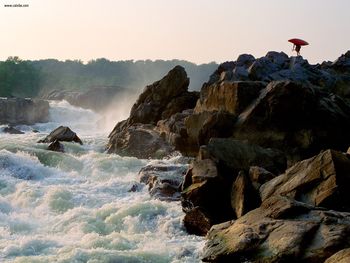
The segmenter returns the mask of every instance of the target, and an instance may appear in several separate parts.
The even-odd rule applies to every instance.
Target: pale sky
[[[312,63],[333,60],[350,49],[350,0],[176,0],[4,0],[0,0],[0,60],[4,60],[9,56],[18,56],[23,59],[35,59],[56,58],[61,60],[70,59],[80,59],[84,61],[104,57],[111,60],[168,59],[183,59],[198,63],[204,63],[213,61],[222,62],[236,59],[239,54],[249,53],[257,57],[265,55],[269,50],[282,51],[292,56],[291,45],[287,40],[296,37],[308,41],[310,45],[302,49],[302,55]],[[4,4],[29,4],[29,7],[5,7]]]

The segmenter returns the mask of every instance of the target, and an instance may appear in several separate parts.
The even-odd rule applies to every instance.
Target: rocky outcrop
[[[279,151],[271,149],[265,149],[256,145],[252,145],[233,139],[221,139],[218,138],[210,140],[208,146],[202,148],[197,160],[193,161],[185,177],[182,194],[182,204],[183,208],[186,213],[191,213],[191,217],[185,217],[185,226],[192,223],[186,222],[187,219],[192,219],[194,213],[193,209],[199,213],[205,214],[211,224],[217,224],[242,215],[251,209],[257,207],[260,202],[258,194],[251,184],[249,177],[242,178],[244,172],[248,173],[250,166],[260,166],[278,173],[283,171],[286,167],[286,159],[283,154]],[[244,194],[249,194],[244,199],[240,199]],[[241,172],[241,176],[237,175]]]
[[[286,171],[285,173],[269,181],[260,187],[260,192],[263,201],[274,195],[281,195],[288,196],[302,202],[315,206],[320,206],[341,211],[346,211],[350,212],[350,204],[348,204],[350,179],[350,159],[346,154],[332,150],[326,150],[318,155],[309,159],[297,163]]]
[[[3,130],[4,133],[15,134],[23,134],[25,133],[11,126],[7,126],[9,127],[5,127]]]
[[[350,262],[350,248],[346,248],[346,249],[341,250],[333,255],[324,262],[325,263],[346,263]]]
[[[48,136],[43,139],[38,141],[38,143],[51,143],[57,141],[57,142],[61,141],[72,142],[76,142],[82,145],[83,144],[81,140],[77,135],[76,133],[72,131],[69,127],[64,126],[60,126],[51,132]]]
[[[79,91],[59,90],[55,90],[51,91],[47,94],[43,95],[42,98],[48,100],[64,100],[68,101],[72,105],[77,106],[82,108],[91,109],[98,112],[102,112],[117,101],[122,102],[122,99],[127,97],[131,95],[131,91],[127,89],[117,86],[103,86],[99,87],[94,87],[90,88],[86,91]]]
[[[203,261],[208,262],[322,262],[340,250],[349,247],[350,243],[350,214],[333,211],[329,211],[301,203],[287,197],[273,196],[263,202],[260,207],[248,213],[235,221],[217,227],[213,227],[208,234],[208,241],[204,249]]]
[[[175,201],[180,200],[180,193],[181,185],[183,181],[184,174],[187,168],[182,165],[177,166],[175,165],[157,164],[155,165],[149,165],[141,169],[139,173],[140,182],[148,185],[149,192],[151,196],[164,201]]]
[[[23,124],[30,125],[41,122],[47,122],[49,118],[49,104],[47,101],[35,99],[13,98],[0,98],[0,124],[7,124],[16,125]]]
[[[110,140],[107,146],[109,153],[114,153],[134,156],[140,158],[160,158],[169,153],[175,150],[180,150],[183,141],[178,141],[181,136],[186,142],[186,136],[183,132],[182,128],[184,119],[187,113],[182,111],[189,109],[193,109],[198,97],[198,92],[187,92],[189,80],[185,71],[181,66],[176,66],[162,79],[146,87],[132,108],[128,119],[117,124],[109,136]],[[142,135],[144,139],[137,139]],[[160,121],[159,125],[156,129],[156,125]],[[151,139],[153,143],[147,141]]]
[[[256,99],[252,105],[239,115],[233,135],[236,139],[247,140],[252,143],[260,145],[264,147],[271,147],[279,149],[286,152],[291,162],[300,160],[311,156],[318,153],[320,150],[330,148],[345,151],[347,146],[350,144],[350,139],[346,132],[350,127],[350,106],[341,98],[333,94],[326,92],[321,89],[304,84],[287,80],[288,81],[271,82],[265,89],[261,91],[260,96]]]

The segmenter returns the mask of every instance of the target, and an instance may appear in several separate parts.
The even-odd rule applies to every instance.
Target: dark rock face
[[[283,174],[262,185],[260,189],[261,196],[263,200],[276,195],[283,195],[291,197],[299,201],[315,206],[320,206],[341,211],[346,211],[350,212],[350,205],[348,202],[349,197],[350,173],[350,160],[348,156],[340,152],[330,150],[326,150],[318,155],[309,159],[299,162],[290,168]]]
[[[131,92],[124,88],[116,86],[107,87],[103,86],[104,87],[95,87],[91,88],[86,91],[80,91],[58,90],[54,90],[47,94],[41,97],[48,100],[66,100],[72,105],[88,109],[91,109],[98,112],[101,112],[107,108],[116,101],[121,101],[121,98],[126,97]]]
[[[31,125],[40,122],[47,122],[49,117],[49,104],[47,101],[34,99],[12,98],[0,98],[0,124],[10,124],[14,125],[23,124]]]
[[[209,217],[198,207],[195,207],[187,211],[183,221],[186,229],[189,234],[192,234],[201,236],[205,236],[208,231],[209,231],[212,224]]]
[[[241,180],[241,177],[237,178],[239,171],[249,171],[250,166],[258,165],[277,172],[282,171],[286,168],[286,159],[282,153],[278,151],[270,149],[265,149],[256,145],[252,145],[232,139],[222,139],[216,138],[210,140],[208,146],[201,148],[201,153],[197,160],[193,161],[186,175],[183,186],[182,197],[182,205],[185,212],[189,212],[195,207],[205,214],[211,224],[218,224],[244,214],[251,209],[257,207],[260,201],[258,194],[251,184],[250,180],[247,176]]]
[[[158,199],[168,201],[173,201],[180,200],[180,190],[184,175],[183,175],[187,168],[183,166],[171,166],[163,164],[158,165],[149,165],[141,169],[139,173],[140,178],[140,182],[148,185],[149,189],[150,195]]]
[[[15,134],[23,134],[25,133],[11,126],[7,126],[9,127],[5,127],[3,130],[4,133]]]
[[[184,134],[183,121],[187,113],[183,113],[184,110],[193,109],[198,98],[198,92],[187,92],[189,80],[185,71],[181,66],[176,66],[162,79],[146,87],[132,108],[128,119],[117,124],[109,136],[110,139],[107,147],[109,153],[114,153],[134,156],[140,158],[159,158],[163,157],[176,149],[182,151],[182,137],[186,142],[186,135]],[[156,124],[161,121],[157,129]],[[140,135],[144,139],[137,139]],[[159,150],[165,154],[158,154]],[[152,139],[152,143],[146,141]],[[135,136],[131,135],[136,132]]]
[[[343,99],[330,93],[325,92],[320,89],[311,86],[289,81],[282,81],[278,82],[271,82],[261,93],[258,99],[239,116],[236,125],[236,129],[233,136],[238,139],[246,139],[250,142],[266,147],[271,147],[279,149],[287,153],[289,158],[298,160],[309,157],[326,148],[331,148],[344,151],[350,143],[350,139],[346,132],[350,127],[350,107]]]
[[[346,248],[350,245],[350,214],[333,211],[328,211],[301,203],[286,197],[274,196],[264,201],[260,207],[248,213],[235,221],[230,223],[228,227],[214,228],[208,233],[208,241],[205,247],[203,261],[208,262],[322,262],[341,249]]]
[[[64,148],[63,144],[62,144],[57,140],[55,140],[55,141],[49,144],[48,149],[48,150],[53,151],[60,152],[64,152]]]
[[[61,126],[52,131],[46,138],[45,138],[37,142],[42,143],[51,143],[57,141],[76,142],[82,145],[83,144],[82,142],[75,132],[72,131],[69,127]]]
[[[235,212],[237,218],[241,217],[248,212],[260,206],[260,198],[257,191],[254,188],[248,176],[242,171],[240,171],[232,187],[231,196],[231,205]]]

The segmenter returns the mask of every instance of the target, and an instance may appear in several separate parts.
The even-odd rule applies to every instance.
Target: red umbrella
[[[302,46],[309,45],[309,43],[301,39],[295,38],[291,39],[288,40],[288,41],[296,45]]]
[[[294,49],[299,57],[300,53],[301,46],[309,45],[309,43],[301,39],[295,38],[291,39],[288,40],[288,41],[294,44],[292,49],[294,52]]]

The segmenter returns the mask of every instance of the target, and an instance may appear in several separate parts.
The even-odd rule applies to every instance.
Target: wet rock
[[[205,236],[208,231],[209,231],[212,224],[211,225],[210,219],[206,214],[204,211],[202,211],[200,207],[195,207],[193,208],[187,212],[183,220],[185,228],[189,234],[192,234],[200,236]]]
[[[275,196],[267,200],[258,208],[248,213],[242,217],[231,223],[225,228],[211,230],[208,234],[208,241],[204,249],[204,254],[203,261],[208,262],[322,262],[329,257],[338,251],[349,246],[350,214],[332,211],[328,211],[301,203],[285,197]]]
[[[9,127],[5,127],[3,130],[4,133],[15,134],[23,134],[25,133],[11,126],[7,126]]]
[[[56,141],[76,142],[82,145],[83,144],[81,140],[77,135],[76,133],[72,131],[69,127],[64,126],[60,126],[51,132],[47,137],[43,139],[38,141],[40,143],[50,143]]]
[[[173,201],[180,200],[180,191],[184,176],[184,172],[186,171],[186,167],[182,165],[180,166],[170,166],[162,163],[154,165],[149,165],[141,169],[139,173],[140,178],[140,182],[148,185],[150,195],[158,199],[166,201]]]
[[[52,151],[61,152],[63,153],[64,152],[64,148],[63,144],[62,144],[57,140],[55,140],[55,141],[49,144],[48,149],[48,150]]]
[[[137,192],[141,190],[142,188],[142,184],[138,183],[134,183],[128,191],[129,192]]]
[[[31,125],[40,122],[47,122],[49,117],[49,103],[43,100],[23,98],[0,98],[0,124],[8,124],[17,125],[22,124]]]
[[[133,156],[142,159],[153,158],[160,159],[168,155],[174,151],[173,147],[166,142],[158,131],[156,131],[154,125],[140,124],[135,124],[122,129],[117,133],[111,137],[109,144],[108,153],[116,153],[122,156]]]
[[[33,129],[32,132],[34,133],[38,133],[40,132],[36,129]]]
[[[270,197],[276,195],[285,195],[314,206],[320,206],[341,211],[350,211],[350,204],[346,201],[350,199],[350,194],[347,187],[350,183],[350,178],[349,174],[350,168],[350,161],[349,157],[341,152],[330,150],[326,150],[318,155],[306,160],[297,163],[286,171],[285,173],[275,178],[261,186],[260,190],[262,201]]]

